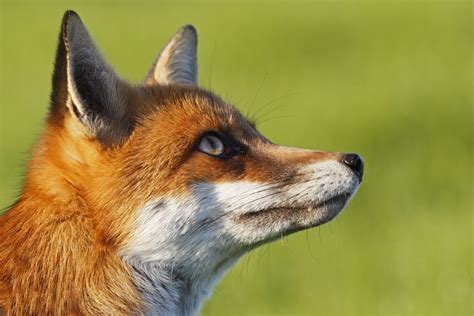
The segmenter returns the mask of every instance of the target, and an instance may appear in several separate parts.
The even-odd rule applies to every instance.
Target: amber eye
[[[198,149],[202,152],[212,156],[221,156],[225,154],[226,150],[224,143],[216,136],[214,135],[205,135],[200,141],[199,146],[198,144]]]

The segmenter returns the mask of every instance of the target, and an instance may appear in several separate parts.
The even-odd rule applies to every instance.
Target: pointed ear
[[[179,29],[159,55],[156,60],[145,81],[148,84],[197,84],[197,33],[195,28],[191,25],[186,25]]]
[[[63,118],[68,111],[77,121],[84,126],[87,133],[106,143],[115,142],[131,131],[131,116],[128,109],[125,96],[127,85],[119,79],[111,67],[107,64],[88,33],[79,16],[74,11],[67,11],[63,18],[57,51],[53,81],[52,102],[51,109],[52,115]]]

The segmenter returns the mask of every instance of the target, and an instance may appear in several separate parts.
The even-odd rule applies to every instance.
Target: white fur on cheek
[[[270,208],[294,206],[323,202],[331,198],[341,194],[353,194],[359,185],[358,181],[351,171],[340,163],[335,161],[326,161],[328,162],[316,163],[303,167],[298,173],[304,174],[296,182],[282,186],[282,182],[264,183],[260,183],[245,181],[240,181],[214,184],[212,183],[199,183],[196,187],[197,196],[208,201],[213,205],[218,205],[222,212],[237,214],[242,214],[256,212]]]
[[[197,185],[197,196],[208,201],[213,205],[218,205],[219,213],[224,214],[220,224],[225,226],[225,230],[236,240],[246,245],[257,243],[279,236],[289,230],[300,227],[305,228],[322,223],[335,216],[341,209],[336,210],[325,207],[318,208],[314,206],[344,194],[350,198],[357,190],[359,183],[356,177],[351,170],[339,162],[335,161],[325,161],[304,166],[296,172],[299,176],[287,184],[276,181],[271,183],[259,183],[244,181],[212,184],[208,183],[201,183]],[[308,209],[308,214],[297,218],[277,216],[275,220],[267,220],[265,225],[253,226],[247,221],[242,223],[235,219],[242,215],[263,212],[267,209]]]
[[[210,267],[208,260],[212,260],[217,253],[221,254],[223,249],[233,251],[236,241],[236,233],[242,230],[233,219],[239,215],[264,211],[271,208],[293,208],[304,207],[323,202],[341,194],[353,195],[358,187],[358,181],[351,171],[339,162],[329,161],[305,166],[299,173],[304,174],[300,180],[284,185],[280,183],[256,183],[245,181],[222,183],[196,183],[190,195],[174,198],[159,199],[148,203],[140,210],[134,235],[125,252],[141,257],[143,261],[182,266],[189,265],[205,269]],[[250,227],[245,227],[248,231],[252,233]]]
[[[339,162],[329,161],[305,166],[296,172],[299,176],[290,182],[257,183],[245,181],[222,183],[196,183],[189,194],[174,198],[159,198],[148,203],[140,210],[133,236],[129,243],[122,252],[122,256],[150,280],[158,274],[159,280],[154,283],[162,284],[166,280],[172,280],[163,288],[172,289],[169,300],[176,301],[177,314],[186,314],[198,309],[203,299],[209,295],[214,284],[242,254],[249,250],[255,245],[281,235],[286,231],[297,228],[301,229],[322,223],[336,215],[340,210],[329,210],[323,206],[313,210],[311,205],[317,205],[340,195],[350,196],[354,194],[359,184],[357,178],[349,169]],[[298,213],[280,216],[261,225],[254,225],[250,220],[245,222],[239,221],[239,217],[274,209],[308,209],[307,213]],[[154,307],[152,311],[175,314],[175,312]],[[181,300],[179,293],[187,293]],[[162,288],[157,295],[163,296]],[[144,297],[154,297],[151,293]],[[151,302],[154,306],[158,304]]]
[[[211,199],[193,195],[177,199],[162,198],[148,203],[140,210],[133,236],[126,247],[121,251],[121,255],[137,273],[136,279],[138,283],[145,283],[142,296],[150,307],[149,314],[170,315],[188,315],[197,311],[202,303],[210,294],[213,286],[240,256],[231,252],[232,240],[219,223],[219,208],[217,204],[213,204]],[[155,301],[156,297],[162,297],[162,302]]]

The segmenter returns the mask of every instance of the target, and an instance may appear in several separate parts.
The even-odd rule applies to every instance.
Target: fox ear
[[[197,33],[195,28],[191,25],[186,25],[179,29],[174,36],[160,53],[156,60],[145,81],[148,84],[197,84]]]
[[[130,118],[126,104],[125,92],[127,87],[125,83],[120,80],[113,70],[106,62],[97,48],[77,13],[68,10],[63,18],[57,51],[53,80],[52,102],[51,109],[52,115],[59,115],[64,116],[65,108],[85,126],[88,133],[107,143],[114,142],[128,133],[131,127]]]

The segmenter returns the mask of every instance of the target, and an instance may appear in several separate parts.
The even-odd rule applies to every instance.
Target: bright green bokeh
[[[472,3],[459,1],[325,2],[191,2],[129,1],[67,5],[62,2],[19,2],[1,3],[0,182],[0,206],[5,207],[16,199],[31,147],[41,130],[48,105],[50,77],[61,16],[66,8],[78,11],[104,53],[120,74],[133,81],[141,80],[158,51],[179,26],[189,23],[196,25],[199,35],[200,83],[249,113],[273,111],[261,118],[260,130],[276,143],[313,149],[360,152],[366,163],[366,175],[360,190],[347,210],[330,224],[291,236],[247,255],[216,288],[214,295],[202,312],[206,315],[473,315],[472,160],[472,44]]]

